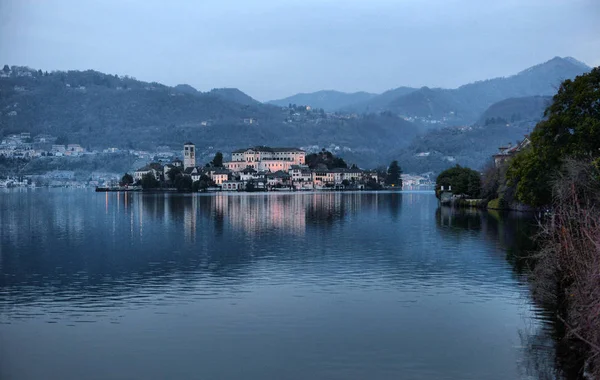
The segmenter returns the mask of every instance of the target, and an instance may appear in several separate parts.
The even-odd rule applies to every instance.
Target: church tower
[[[184,170],[191,167],[196,167],[195,145],[191,142],[186,142],[184,145],[184,149],[183,153],[184,159]]]

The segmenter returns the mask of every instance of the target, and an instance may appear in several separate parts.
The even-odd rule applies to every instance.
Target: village
[[[48,165],[48,170],[35,174],[17,174],[0,176],[0,187],[63,187],[140,190],[144,188],[158,190],[239,191],[341,190],[369,190],[392,189],[425,190],[434,188],[429,173],[423,175],[405,174],[401,172],[398,180],[390,179],[384,170],[363,170],[354,165],[327,165],[322,163],[310,166],[306,161],[307,155],[332,154],[317,146],[298,148],[273,148],[261,146],[232,151],[229,162],[211,162],[200,167],[197,162],[197,156],[206,156],[210,149],[200,152],[192,142],[184,144],[183,150],[175,150],[166,146],[157,147],[156,152],[111,147],[98,150],[87,149],[81,144],[67,142],[58,137],[47,134],[32,135],[28,131],[4,136],[0,143],[0,158],[22,166],[32,161],[44,164],[53,158],[66,160],[65,163],[85,159],[106,161],[121,156],[128,156],[139,168],[132,172],[131,181],[124,181],[118,173],[98,170],[83,175],[72,169],[62,169]],[[154,181],[142,181],[145,175],[151,175]],[[183,180],[176,186],[175,182],[178,178]]]
[[[214,160],[204,166],[198,166],[196,160],[196,146],[191,142],[186,142],[183,148],[183,161],[177,159],[165,164],[154,162],[137,169],[128,181],[124,176],[119,188],[132,185],[136,189],[161,189],[168,188],[180,190],[205,191],[302,191],[325,190],[359,190],[402,189],[403,184],[400,170],[391,174],[362,170],[355,166],[349,167],[334,167],[323,164],[309,166],[306,161],[307,156],[304,150],[297,148],[283,148],[260,146],[232,151],[230,161],[222,162],[222,156],[219,152]],[[413,185],[424,185],[427,179],[422,178],[415,183],[413,178],[405,178]],[[331,153],[323,151],[317,154],[332,158]]]

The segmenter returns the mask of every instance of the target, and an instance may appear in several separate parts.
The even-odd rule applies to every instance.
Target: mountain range
[[[310,150],[327,148],[364,167],[386,164],[394,157],[406,157],[406,163],[401,163],[407,172],[428,170],[426,160],[413,160],[414,155],[428,151],[431,157],[452,157],[458,162],[468,155],[468,148],[458,147],[463,141],[475,141],[482,146],[482,154],[492,154],[500,139],[510,141],[522,134],[542,117],[543,108],[562,80],[574,77],[591,69],[573,58],[558,57],[512,76],[468,84],[455,89],[420,88],[400,87],[377,95],[361,92],[351,94],[329,91],[298,95],[275,102],[261,103],[236,88],[222,88],[202,93],[186,83],[172,87],[153,82],[143,82],[130,77],[106,74],[95,71],[58,71],[49,73],[24,67],[6,67],[0,73],[0,136],[26,131],[36,134],[47,133],[92,149],[114,147],[153,150],[159,145],[178,149],[183,141],[190,140],[197,144],[200,160],[208,160],[217,149],[226,153],[237,148],[254,145],[300,146]],[[457,129],[467,133],[467,138],[449,138],[458,146],[451,149],[443,148],[447,136],[458,136]],[[455,161],[444,159],[441,164],[448,165]],[[439,162],[432,162],[430,166],[438,168]],[[337,113],[323,112],[335,108]],[[488,135],[498,138],[485,140]]]
[[[328,112],[331,112],[339,110],[349,105],[357,103],[366,102],[378,95],[366,92],[360,92],[348,93],[332,90],[322,90],[311,93],[301,93],[281,99],[269,101],[267,103],[283,107],[287,107],[289,104],[306,105],[315,108],[321,108]]]
[[[511,76],[491,79],[468,84],[452,89],[422,87],[418,89],[407,87],[400,87],[356,102],[353,94],[336,93],[337,102],[329,104],[329,108],[323,106],[322,93],[302,94],[270,102],[274,104],[285,104],[289,102],[325,108],[326,110],[358,113],[390,111],[417,122],[428,125],[432,121],[441,121],[443,125],[468,125],[476,122],[481,113],[494,103],[504,99],[539,95],[544,96],[552,96],[562,81],[584,73],[592,69],[585,64],[571,57],[556,57],[548,61],[529,68]]]

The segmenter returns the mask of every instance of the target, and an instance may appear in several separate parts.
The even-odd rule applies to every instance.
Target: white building
[[[230,180],[229,179],[230,172],[228,170],[220,169],[216,169],[218,170],[214,170],[210,171],[210,177],[215,184],[219,185],[219,186],[223,184],[223,182]]]
[[[147,165],[135,171],[133,176],[135,181],[141,181],[143,176],[149,173],[152,173],[156,179],[156,180],[160,180],[162,174],[163,167],[159,164],[153,163],[148,165]]]
[[[183,153],[184,159],[184,169],[186,169],[192,167],[196,167],[195,145],[191,142],[186,142],[184,145],[184,149]]]
[[[231,161],[224,163],[225,167],[232,171],[237,172],[241,171],[246,168],[250,167],[258,171],[268,171],[272,172],[281,171],[288,172],[292,165],[304,165],[306,153],[302,150],[297,148],[272,148],[263,146],[238,150],[233,152]]]
[[[221,187],[223,191],[237,191],[244,190],[245,186],[244,182],[240,181],[230,180],[226,180],[221,183]]]

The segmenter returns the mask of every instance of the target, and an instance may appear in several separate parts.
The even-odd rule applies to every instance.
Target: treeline
[[[600,102],[600,68],[595,68],[591,72],[563,82],[545,113],[545,120],[539,122],[529,137],[531,143],[499,167],[490,165],[483,175],[480,196],[487,199],[496,198],[491,201],[496,208],[506,208],[518,203],[547,212],[542,224],[542,232],[537,239],[540,249],[535,258],[533,281],[537,296],[546,302],[554,305],[558,311],[557,317],[565,327],[571,347],[583,357],[581,375],[585,371],[593,378],[600,378],[600,208]]]

